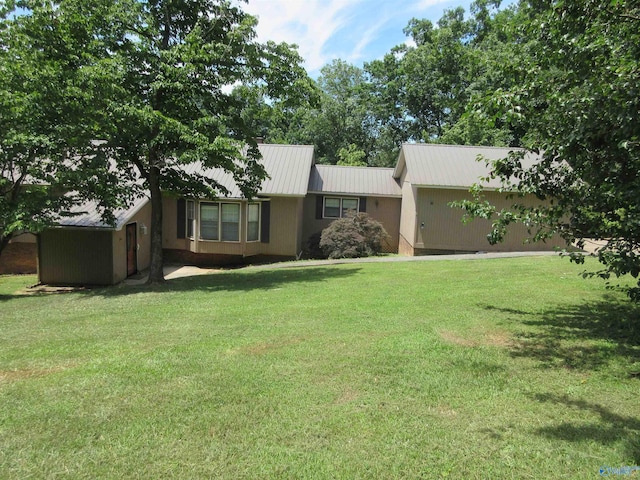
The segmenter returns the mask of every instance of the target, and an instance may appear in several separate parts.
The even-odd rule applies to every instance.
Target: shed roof
[[[307,145],[293,145],[259,144],[258,147],[262,156],[261,163],[264,167],[269,177],[263,181],[259,195],[272,196],[306,196],[311,167],[314,161],[314,147]],[[186,166],[187,173],[199,173],[211,178],[223,186],[229,191],[228,198],[243,198],[242,193],[233,179],[232,175],[220,168],[205,169],[198,161]]]
[[[311,170],[308,192],[319,193],[348,194],[362,196],[374,196],[401,197],[402,193],[399,184],[392,176],[393,168],[360,167],[325,165],[315,165]]]
[[[477,161],[480,156],[491,161],[507,157],[508,153],[519,149],[508,147],[463,146],[433,144],[403,144],[398,161],[393,174],[394,178],[399,178],[405,166],[408,172],[409,181],[416,186],[426,186],[442,188],[468,188],[474,184],[480,183],[486,188],[500,188],[500,180],[492,179],[488,182],[481,182],[479,178],[488,176],[490,169],[483,160]],[[538,157],[533,154],[527,154],[524,159],[524,163],[528,165],[534,164]]]
[[[99,212],[98,203],[94,201],[89,201],[82,204],[71,207],[67,212],[72,216],[61,216],[58,221],[58,225],[67,227],[90,228],[120,229],[137,213],[146,205],[149,199],[146,195],[135,200],[129,208],[125,209],[118,209],[113,212],[116,221],[116,225],[110,225],[104,222]]]

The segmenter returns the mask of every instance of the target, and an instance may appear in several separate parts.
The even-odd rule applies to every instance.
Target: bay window
[[[222,241],[240,241],[240,204],[236,203],[221,203],[222,211],[222,218],[221,227],[222,231],[221,238]]]
[[[204,240],[219,240],[219,203],[200,203],[200,238]]]

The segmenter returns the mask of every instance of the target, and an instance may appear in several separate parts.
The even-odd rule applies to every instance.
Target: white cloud
[[[354,9],[361,0],[250,0],[248,5],[244,6],[244,10],[251,14],[260,17],[257,31],[259,40],[272,40],[279,42],[296,43],[299,47],[299,52],[305,60],[305,65],[308,71],[315,71],[331,60],[332,56],[325,49],[326,44],[338,31],[349,23],[354,13]]]
[[[446,4],[450,7],[455,0],[249,0],[248,4],[241,3],[240,7],[247,12],[260,18],[257,31],[259,41],[270,40],[297,44],[300,55],[303,57],[305,67],[312,76],[316,76],[320,68],[338,57],[350,63],[358,63],[380,58],[394,46],[405,41],[402,31],[412,17],[421,17],[426,14],[441,16],[441,11],[437,5]],[[472,0],[457,0],[464,3]]]

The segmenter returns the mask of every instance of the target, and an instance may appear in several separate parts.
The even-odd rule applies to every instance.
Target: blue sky
[[[297,44],[301,55],[305,60],[305,67],[312,78],[317,78],[320,68],[337,58],[359,66],[366,62],[381,58],[393,47],[407,41],[402,31],[412,17],[429,19],[435,23],[441,18],[444,11],[461,5],[468,14],[471,0],[249,0],[249,4],[241,4],[244,11],[259,17],[258,34],[259,41],[271,40]],[[503,0],[503,5],[511,2]]]

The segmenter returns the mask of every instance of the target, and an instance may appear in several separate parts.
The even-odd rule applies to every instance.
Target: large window
[[[240,204],[234,203],[221,203],[222,211],[222,219],[221,226],[222,230],[221,239],[223,241],[240,241]]]
[[[325,196],[324,201],[323,217],[328,218],[336,218],[345,217],[349,212],[356,213],[358,212],[359,202],[358,198],[327,197]]]
[[[240,240],[240,203],[222,203],[202,202],[200,205],[200,239],[204,240],[227,241],[236,242]]]
[[[259,241],[260,225],[260,204],[256,203],[254,204],[249,204],[247,214],[247,241]]]
[[[215,203],[200,203],[200,238],[206,240],[219,240],[219,204]]]

